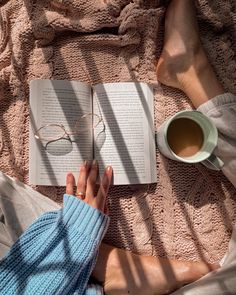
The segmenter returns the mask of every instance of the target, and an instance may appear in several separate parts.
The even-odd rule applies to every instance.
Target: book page
[[[82,161],[92,159],[93,155],[92,143],[93,137],[91,122],[91,116],[85,116],[86,120],[90,119],[90,126],[84,125],[84,121],[81,121],[81,117],[85,114],[92,113],[91,87],[85,83],[73,81],[57,80],[33,80],[30,84],[30,107],[31,111],[30,118],[30,148],[29,171],[29,180],[30,184],[45,185],[65,185],[66,175],[70,171],[78,178],[79,167]],[[35,133],[38,134],[37,131],[41,126],[47,126],[40,130],[40,139],[35,139]],[[58,124],[63,126],[64,130],[58,126]],[[63,137],[58,139],[61,135]]]
[[[99,162],[100,171],[107,165],[112,165],[114,173],[114,184],[124,184],[151,183],[157,181],[156,166],[156,159],[154,129],[154,121],[153,92],[151,87],[144,83],[129,82],[125,83],[114,83],[100,84],[93,87],[94,94],[93,95],[94,113],[100,113],[104,122],[104,131],[102,127],[95,129],[94,142],[95,157]]]

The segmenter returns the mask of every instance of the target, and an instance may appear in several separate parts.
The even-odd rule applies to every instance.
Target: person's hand
[[[111,182],[112,176],[112,169],[111,165],[106,168],[99,187],[97,195],[96,192],[96,183],[98,175],[98,166],[96,161],[93,161],[92,165],[86,162],[81,166],[78,181],[76,186],[75,179],[72,173],[67,173],[66,184],[66,194],[74,195],[90,205],[91,206],[103,212],[104,212],[106,203],[106,199]],[[77,191],[75,193],[75,186]]]

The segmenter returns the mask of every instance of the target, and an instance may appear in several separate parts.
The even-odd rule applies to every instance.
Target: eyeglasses
[[[56,141],[62,139],[69,139],[71,142],[71,136],[77,136],[81,134],[85,134],[93,129],[94,129],[102,122],[103,124],[103,120],[102,117],[96,114],[88,113],[79,118],[76,122],[72,130],[68,132],[63,124],[49,124],[41,126],[40,128],[35,131],[34,135],[37,140],[43,141],[47,142],[48,145],[49,142]]]

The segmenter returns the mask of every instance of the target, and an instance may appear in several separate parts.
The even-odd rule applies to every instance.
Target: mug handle
[[[203,161],[201,163],[208,168],[212,170],[216,170],[217,171],[221,170],[221,169],[224,165],[224,163],[221,159],[217,157],[216,157],[213,153],[210,157]]]

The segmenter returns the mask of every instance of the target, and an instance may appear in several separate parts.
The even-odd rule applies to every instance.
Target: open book
[[[85,160],[97,159],[101,176],[106,165],[112,165],[114,177],[113,181],[114,185],[152,183],[157,181],[154,124],[153,91],[149,85],[137,82],[113,83],[98,84],[92,87],[85,83],[75,81],[59,80],[32,80],[30,84],[30,121],[29,180],[30,184],[43,185],[65,185],[66,174],[71,171],[77,179],[80,165]],[[58,134],[61,125],[62,127],[62,136]],[[38,137],[37,133],[44,134]]]

